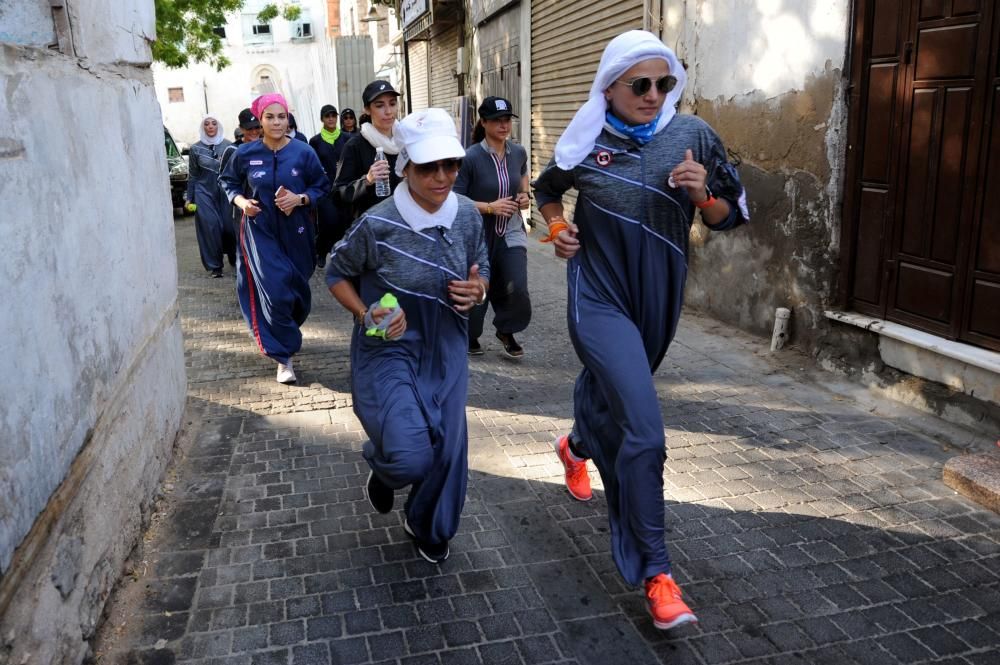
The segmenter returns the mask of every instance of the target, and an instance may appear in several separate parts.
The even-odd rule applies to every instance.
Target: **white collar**
[[[431,213],[422,208],[413,198],[409,190],[407,181],[404,179],[396,188],[393,193],[393,199],[397,209],[405,222],[415,231],[422,231],[430,228],[439,227],[450,229],[458,213],[458,203],[456,195],[452,190],[443,204],[436,212]]]
[[[399,146],[389,137],[387,137],[376,129],[371,123],[363,123],[360,130],[362,136],[375,148],[381,147],[386,154],[395,155],[399,153]]]

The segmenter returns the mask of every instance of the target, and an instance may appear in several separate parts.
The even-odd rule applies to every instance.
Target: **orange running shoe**
[[[580,501],[589,501],[593,497],[587,467],[586,460],[576,461],[571,456],[569,448],[569,438],[567,434],[555,440],[555,451],[564,467],[566,488],[572,497]]]
[[[691,610],[682,599],[682,593],[679,587],[671,577],[662,573],[645,582],[645,589],[648,610],[653,620],[655,627],[662,630],[667,630],[689,622],[697,622],[697,618]]]

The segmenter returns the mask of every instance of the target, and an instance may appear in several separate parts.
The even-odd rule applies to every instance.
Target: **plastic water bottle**
[[[399,305],[398,301],[394,295],[390,293],[386,293],[381,298],[377,304],[379,307],[391,310],[382,319],[378,324],[375,324],[370,312],[375,306],[370,307],[365,318],[366,335],[370,337],[378,337],[382,339],[386,339],[388,329],[393,321],[399,315]]]
[[[388,197],[391,193],[390,181],[388,177],[376,179],[375,184],[375,192],[377,197],[382,198]],[[384,150],[380,147],[376,149],[375,160],[380,161],[385,160]]]

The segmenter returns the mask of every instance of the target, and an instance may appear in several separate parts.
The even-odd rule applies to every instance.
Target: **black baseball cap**
[[[494,119],[507,116],[517,118],[518,116],[513,113],[511,104],[506,98],[491,96],[484,99],[478,110],[479,116],[484,119]]]
[[[344,108],[341,114],[341,117],[349,116],[356,119],[356,115],[353,109],[349,108]]]
[[[239,112],[238,116],[239,126],[244,130],[261,128],[261,125],[259,121],[249,108],[247,108]]]
[[[320,114],[321,119],[329,115],[339,115],[337,110],[335,106],[328,104],[321,107]]]
[[[384,94],[391,94],[398,97],[401,94],[395,90],[389,81],[381,80],[375,80],[367,85],[363,91],[362,96],[363,105],[367,106],[378,97]]]

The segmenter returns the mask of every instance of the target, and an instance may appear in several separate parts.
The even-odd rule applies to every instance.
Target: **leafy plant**
[[[151,45],[153,59],[169,67],[181,68],[193,63],[205,62],[221,70],[230,64],[223,52],[223,42],[221,37],[215,33],[215,29],[226,24],[226,15],[241,8],[246,0],[154,0],[156,15],[156,39]]]

